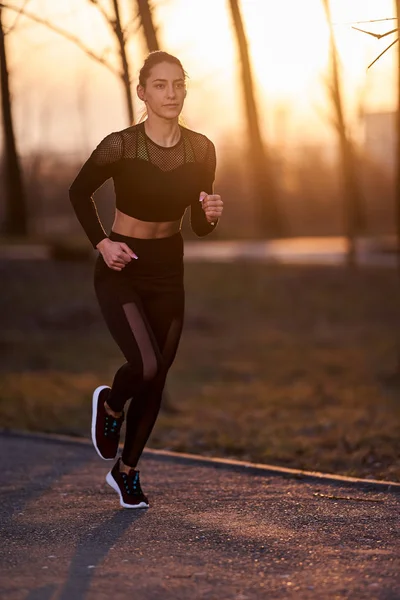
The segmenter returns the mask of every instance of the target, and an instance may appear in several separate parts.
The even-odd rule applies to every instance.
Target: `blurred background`
[[[0,2],[0,50],[2,115],[0,181],[0,271],[3,279],[0,306],[0,426],[88,436],[91,392],[96,385],[110,382],[123,358],[102,321],[92,287],[93,253],[69,204],[68,189],[82,163],[105,135],[139,121],[143,108],[135,93],[139,70],[149,50],[163,49],[179,57],[190,79],[183,115],[186,126],[206,134],[216,144],[218,165],[215,189],[223,197],[226,212],[210,238],[196,241],[185,218],[187,307],[185,328],[178,354],[169,376],[164,404],[149,444],[154,447],[232,457],[310,469],[400,480],[400,365],[398,243],[400,204],[398,129],[399,84],[398,3],[389,0],[115,0],[13,0]],[[107,182],[95,195],[104,226],[110,228],[113,212],[112,182]]]

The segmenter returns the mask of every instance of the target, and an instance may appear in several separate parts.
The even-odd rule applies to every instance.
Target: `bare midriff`
[[[151,222],[143,221],[127,215],[116,209],[114,222],[111,230],[121,235],[136,238],[148,239],[157,238],[169,237],[180,231],[181,227],[181,220],[177,220],[169,222]]]

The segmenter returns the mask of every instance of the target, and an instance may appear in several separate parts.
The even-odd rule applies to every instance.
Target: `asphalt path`
[[[399,522],[400,497],[397,492],[373,487],[364,489],[350,484],[303,480],[272,473],[261,473],[162,457],[154,453],[144,453],[140,465],[142,486],[150,501],[150,509],[129,510],[120,508],[117,496],[104,480],[111,463],[100,459],[89,444],[2,434],[0,438],[1,539],[0,550],[0,598],[6,600],[179,600],[328,599],[345,598],[351,599],[398,600],[400,596],[400,549]]]

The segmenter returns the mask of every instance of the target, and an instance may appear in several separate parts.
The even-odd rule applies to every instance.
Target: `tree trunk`
[[[356,173],[356,162],[352,143],[348,136],[344,116],[337,47],[335,43],[329,0],[322,0],[329,28],[330,38],[331,79],[329,88],[336,119],[335,123],[339,138],[340,159],[343,183],[345,233],[347,240],[347,266],[356,266],[356,241],[357,237],[365,227],[365,216],[362,208],[361,191]]]
[[[396,220],[397,242],[397,255],[399,278],[400,276],[400,40],[398,43],[397,66],[397,121],[396,125],[397,133],[397,157],[396,180]],[[400,0],[396,0],[397,19],[400,19]],[[400,362],[399,364],[399,373],[400,371]]]
[[[19,235],[26,236],[28,232],[26,204],[22,175],[17,152],[12,117],[11,98],[9,84],[9,75],[7,65],[7,60],[4,30],[2,20],[2,9],[0,6],[0,69],[3,130],[4,132],[4,145],[5,167],[4,173],[6,186],[6,210],[4,231],[6,235]]]
[[[236,35],[241,63],[241,77],[247,122],[249,155],[251,166],[251,178],[250,185],[253,191],[253,201],[256,208],[257,232],[260,237],[278,237],[284,235],[284,219],[278,206],[276,181],[273,172],[273,166],[271,157],[263,143],[260,128],[255,97],[254,85],[246,35],[240,10],[238,0],[229,0],[232,18]]]
[[[141,22],[147,46],[149,52],[156,51],[160,49],[157,37],[157,31],[154,24],[152,13],[152,9],[150,5],[149,0],[137,0],[137,3]]]
[[[119,6],[119,0],[113,0],[114,11],[115,15],[115,25],[114,29],[118,40],[122,71],[122,81],[124,86],[129,125],[134,124],[134,112],[131,85],[130,69],[126,51],[126,41],[121,22]]]
[[[397,250],[397,269],[400,283],[400,39],[398,43],[397,60],[397,102],[396,125],[397,142],[396,157],[396,176],[395,199],[396,226],[397,242],[396,248]],[[398,383],[400,383],[400,332],[397,324],[398,349],[397,366],[397,372],[396,374]],[[400,19],[400,0],[396,0],[396,5],[397,19]]]

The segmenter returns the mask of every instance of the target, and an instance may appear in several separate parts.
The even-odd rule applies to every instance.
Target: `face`
[[[153,66],[147,79],[145,87],[138,85],[137,90],[139,98],[145,102],[148,114],[153,114],[168,120],[175,119],[178,117],[182,109],[186,94],[186,87],[182,69],[177,65],[166,62]]]

